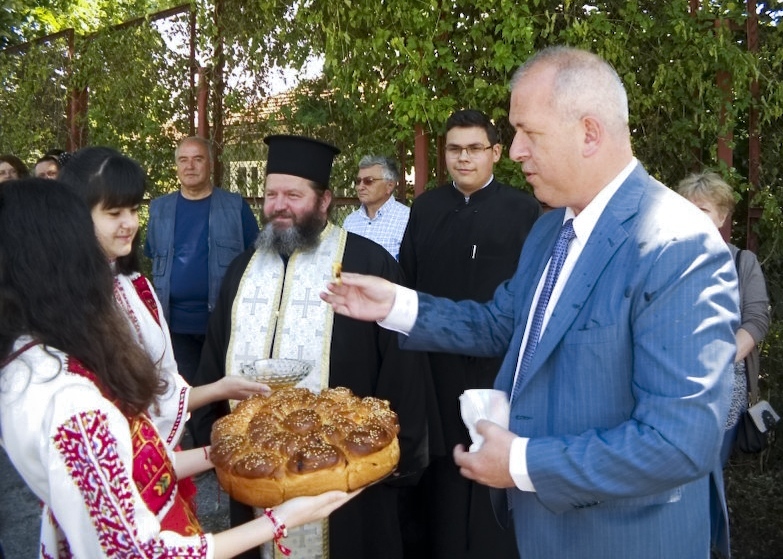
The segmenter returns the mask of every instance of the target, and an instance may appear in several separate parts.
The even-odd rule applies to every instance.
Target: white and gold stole
[[[309,388],[317,393],[328,386],[332,328],[334,315],[331,306],[322,301],[319,296],[332,275],[332,263],[342,261],[347,235],[344,230],[329,223],[320,236],[318,245],[314,250],[293,253],[285,266],[278,253],[255,251],[242,277],[232,307],[231,330],[226,359],[226,374],[239,374],[244,365],[269,357],[306,360],[314,364],[310,373],[297,386]],[[290,558],[328,559],[328,523],[326,519],[290,531],[285,544],[294,551]],[[264,557],[271,557],[272,547],[268,543],[264,548]],[[280,556],[279,550],[274,549],[275,557]]]

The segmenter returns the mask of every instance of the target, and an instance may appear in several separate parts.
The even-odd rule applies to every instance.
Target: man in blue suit
[[[538,199],[556,209],[538,219],[524,245],[516,274],[485,304],[438,299],[366,276],[343,274],[341,285],[332,284],[322,296],[339,313],[370,320],[404,333],[405,348],[505,356],[494,386],[511,396],[509,430],[484,420],[477,427],[485,442],[476,453],[457,446],[453,455],[464,476],[506,492],[522,559],[707,559],[710,554],[709,494],[712,474],[719,476],[718,454],[729,403],[730,377],[738,315],[735,268],[724,243],[706,218],[684,200],[649,176],[632,155],[626,94],[617,73],[599,57],[576,49],[556,47],[543,50],[523,64],[512,80],[510,121],[516,132],[509,155],[520,164]],[[550,257],[562,226],[569,221],[575,234],[556,280],[546,287]]]
[[[556,209],[539,218],[524,245],[516,274],[485,304],[434,298],[372,277],[343,274],[341,285],[332,283],[322,297],[339,313],[380,323],[405,334],[405,348],[505,357],[494,385],[511,396],[509,431],[485,420],[477,425],[485,441],[476,453],[457,446],[453,455],[464,476],[494,488],[505,488],[522,559],[708,559],[710,552],[709,490],[714,476],[721,476],[717,458],[729,404],[730,374],[738,316],[735,270],[726,246],[704,215],[648,175],[632,155],[626,94],[617,73],[599,57],[576,49],[557,47],[543,50],[526,62],[514,75],[509,118],[516,132],[510,151],[534,189],[537,198]],[[576,238],[564,244],[568,252],[555,281],[548,281],[551,254],[562,226],[570,221]]]

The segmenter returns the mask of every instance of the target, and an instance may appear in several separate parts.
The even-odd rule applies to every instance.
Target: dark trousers
[[[710,487],[710,509],[711,531],[711,544],[713,547],[713,555],[719,557],[726,556],[720,550],[728,547],[729,535],[726,531],[726,525],[724,516],[725,512],[718,494],[714,486],[714,479]],[[731,455],[736,438],[739,425],[738,423],[725,431],[722,445],[720,453],[721,466],[725,468]]]
[[[200,362],[201,354],[205,339],[205,335],[184,334],[171,332],[171,338],[173,351],[180,375],[191,385],[194,381],[197,370]]]
[[[518,559],[515,535],[512,527],[505,529],[500,526],[492,509],[489,488],[462,477],[451,456],[434,458],[417,487],[407,493],[400,505],[403,515],[403,531],[405,542],[405,559]]]
[[[201,353],[205,339],[205,335],[184,334],[171,332],[172,347],[179,374],[192,386],[200,363]],[[189,436],[184,437],[182,443],[183,448],[188,448],[194,445],[188,443],[187,439],[194,441],[196,446],[202,446],[210,443],[207,441],[195,441],[195,435],[192,421],[189,420],[186,424],[187,433]]]

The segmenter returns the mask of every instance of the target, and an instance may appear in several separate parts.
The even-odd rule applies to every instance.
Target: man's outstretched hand
[[[352,273],[342,272],[340,283],[332,282],[327,285],[328,291],[320,293],[321,299],[330,304],[336,313],[360,320],[369,321],[376,321],[383,320],[389,313],[395,300],[396,288],[395,284],[379,277]]]

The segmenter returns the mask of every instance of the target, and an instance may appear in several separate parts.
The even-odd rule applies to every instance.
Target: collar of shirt
[[[381,207],[377,210],[374,218],[370,218],[367,210],[366,205],[362,204],[361,209],[367,219],[371,220],[380,218],[383,214],[385,210],[391,208],[397,200],[395,198],[392,194],[387,200]]]
[[[575,234],[580,246],[584,246],[610,200],[634,169],[638,163],[637,159],[634,156],[627,166],[599,192],[587,206],[576,217],[572,208],[568,207],[565,212],[564,222],[573,217],[573,225]]]
[[[474,193],[479,191],[485,188],[490,184],[491,184],[494,179],[494,174],[491,174],[491,175],[488,181],[479,189],[475,191],[474,192]],[[461,196],[462,194],[462,193],[457,187],[454,181],[452,181],[452,185],[456,192],[457,191]],[[469,202],[470,196],[465,196],[463,195],[466,204]]]

